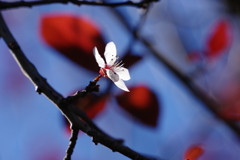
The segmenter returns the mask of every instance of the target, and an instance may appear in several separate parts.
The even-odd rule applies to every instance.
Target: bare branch
[[[100,78],[100,76],[98,76],[92,81],[90,81],[89,85],[84,89],[86,90],[81,91],[77,91],[73,96],[69,96],[66,98],[65,99],[65,103],[67,104],[71,104],[80,98],[84,98],[88,93],[93,92],[98,92],[99,90],[99,85],[96,84]],[[96,126],[91,119],[87,116],[85,112],[73,105],[72,104],[70,108],[69,106],[69,109],[78,116],[85,122],[89,125],[96,130],[100,132],[106,136],[111,137]],[[121,144],[125,141],[122,139],[116,139],[114,140]]]
[[[78,136],[78,133],[79,131],[77,127],[76,129],[73,125],[71,128],[71,133],[70,142],[66,152],[66,157],[65,155],[64,160],[71,160],[71,156],[73,152],[74,148],[75,147]]]
[[[118,142],[111,138],[92,128],[92,127],[80,120],[79,116],[74,113],[71,108],[74,108],[73,104],[66,103],[66,99],[64,98],[47,83],[46,79],[41,76],[38,72],[36,68],[27,58],[24,54],[20,47],[10,32],[0,12],[0,34],[3,38],[6,43],[11,51],[12,54],[25,76],[29,78],[36,87],[36,91],[43,94],[56,105],[63,115],[67,118],[71,125],[81,130],[93,138],[93,142],[96,144],[100,143],[114,151],[118,152],[132,159],[137,160],[150,160],[152,159],[143,156]]]
[[[31,7],[39,5],[52,4],[58,4],[56,3],[64,4],[71,3],[79,6],[82,5],[100,6],[116,7],[121,6],[130,6],[142,8],[146,8],[149,4],[153,2],[157,2],[159,0],[144,0],[140,2],[135,3],[131,1],[122,2],[114,3],[105,3],[101,1],[91,2],[87,1],[71,0],[37,0],[35,1],[26,1],[8,2],[0,2],[0,10],[16,8],[21,7]]]

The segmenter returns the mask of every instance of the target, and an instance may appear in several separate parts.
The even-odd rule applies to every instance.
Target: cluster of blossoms
[[[125,81],[130,80],[130,75],[128,69],[124,68],[122,63],[117,61],[118,57],[117,55],[116,48],[115,44],[113,42],[109,42],[106,46],[104,54],[106,62],[106,64],[104,60],[100,55],[96,47],[94,47],[93,51],[94,55],[99,67],[100,67],[100,72],[99,70],[100,76],[102,76],[111,79],[115,84],[116,86],[125,91],[129,92],[129,91],[124,82],[123,83],[123,79]]]

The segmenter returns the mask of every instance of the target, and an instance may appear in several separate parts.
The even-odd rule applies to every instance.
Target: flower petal
[[[130,80],[131,77],[130,76],[128,69],[127,69],[123,67],[121,67],[119,68],[115,69],[117,70],[113,70],[119,75],[120,79],[124,80],[125,81]]]
[[[105,52],[104,54],[106,61],[108,65],[113,65],[115,63],[116,59],[117,52],[116,51],[116,47],[114,43],[113,42],[109,42],[106,46],[105,48]]]
[[[116,82],[114,82],[116,86],[125,91],[130,92],[123,81],[120,79]]]
[[[110,69],[106,69],[107,76],[115,83],[116,82],[120,79],[118,75],[119,74],[117,74],[111,70]]]
[[[94,47],[93,51],[94,55],[99,67],[104,68],[105,64],[104,60],[103,59],[100,55],[96,47]]]
[[[106,68],[107,75],[115,84],[116,86],[125,91],[129,92],[129,91],[124,82],[119,78],[118,74],[117,74],[111,70],[107,69]]]

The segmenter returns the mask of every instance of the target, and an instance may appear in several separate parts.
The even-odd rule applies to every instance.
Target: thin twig
[[[75,114],[70,108],[74,108],[73,104],[67,104],[65,99],[48,84],[45,78],[42,77],[38,72],[35,66],[29,61],[12,35],[7,26],[0,12],[0,35],[1,35],[11,51],[12,54],[25,76],[29,78],[36,87],[38,93],[41,93],[46,96],[49,100],[53,102],[61,112],[68,120],[71,124],[73,126],[79,129],[87,134],[92,137],[95,144],[100,143],[105,146],[112,150],[120,153],[132,159],[137,160],[152,160],[151,158],[147,158],[125,146],[119,143],[110,137],[107,136],[96,130],[84,122],[80,120],[78,115]]]
[[[70,104],[74,102],[80,98],[83,98],[88,94],[92,92],[99,92],[99,85],[97,85],[97,81],[90,81],[89,85],[84,89],[86,90],[78,91],[72,96],[68,96],[65,100],[65,103]]]
[[[78,136],[79,129],[73,126],[71,128],[71,136],[69,140],[70,140],[69,145],[66,152],[66,157],[65,155],[64,160],[71,160],[71,156],[73,152],[74,148],[75,147]]]
[[[131,1],[122,2],[114,3],[103,3],[102,1],[90,2],[92,1],[67,0],[37,0],[35,1],[27,1],[9,2],[5,2],[1,1],[0,4],[0,10],[7,9],[9,9],[21,7],[31,7],[39,5],[52,4],[60,3],[63,4],[71,3],[79,6],[82,5],[100,6],[116,7],[123,6],[131,6],[141,8],[145,8],[147,7],[149,3],[156,2],[159,0],[152,0],[137,2],[135,3]]]

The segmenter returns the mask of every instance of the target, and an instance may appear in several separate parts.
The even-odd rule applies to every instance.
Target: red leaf
[[[41,32],[42,36],[46,43],[58,51],[72,61],[92,71],[98,72],[99,70],[98,66],[93,55],[92,49],[96,46],[101,54],[105,49],[105,43],[99,30],[96,24],[90,19],[83,16],[79,17],[80,16],[75,16],[68,14],[49,14],[41,17]]]
[[[101,97],[94,94],[91,94],[83,98],[81,98],[77,101],[74,104],[82,110],[86,112],[87,116],[92,119],[100,113],[105,107],[105,105],[107,98],[106,96],[102,97],[101,95]]]
[[[214,57],[218,55],[223,51],[229,46],[231,40],[230,31],[230,27],[227,21],[223,20],[220,20],[222,21],[217,22],[212,30],[212,33],[211,33],[207,42],[207,56],[212,57]]]
[[[240,119],[240,85],[238,80],[236,79],[226,82],[225,83],[225,84],[221,86],[221,90],[218,93],[217,97],[221,105],[221,106],[218,111],[221,117],[227,120],[235,121],[239,121]]]
[[[124,92],[116,97],[117,98],[117,102],[119,103],[121,107],[133,116],[139,120],[143,123],[154,127],[157,125],[157,122],[159,114],[159,107],[158,101],[156,96],[148,87],[143,85],[141,85],[131,88],[129,94],[128,92]]]
[[[143,58],[140,56],[128,54],[128,55],[123,58],[122,60],[124,64],[124,67],[127,68],[128,68]]]
[[[219,110],[219,113],[222,117],[223,118],[227,120],[238,121],[240,121],[240,108],[239,104],[233,106],[229,106],[223,107],[223,108]]]
[[[184,158],[184,159],[191,160],[197,160],[197,158],[199,158],[204,152],[203,148],[199,145],[194,145],[189,148],[188,149],[185,153]]]

